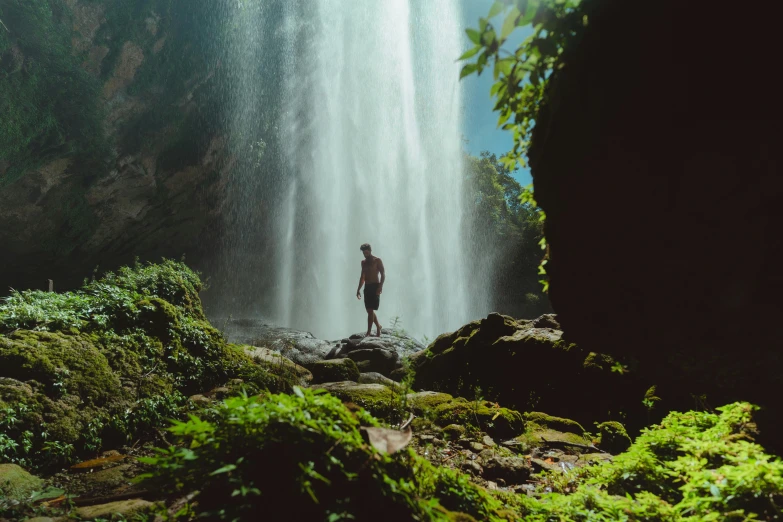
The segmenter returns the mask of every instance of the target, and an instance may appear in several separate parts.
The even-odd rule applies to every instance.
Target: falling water
[[[383,259],[387,277],[378,314],[383,326],[397,325],[414,334],[432,336],[455,328],[470,319],[471,303],[481,297],[467,294],[465,265],[466,247],[461,236],[462,206],[461,88],[458,79],[460,65],[454,61],[461,51],[457,0],[316,0],[287,6],[284,26],[290,54],[284,80],[288,97],[283,126],[286,163],[293,181],[281,198],[287,208],[278,212],[277,318],[287,326],[307,330],[322,338],[338,338],[362,329],[367,321],[363,306],[355,297],[360,275],[361,243],[371,242],[374,254]]]

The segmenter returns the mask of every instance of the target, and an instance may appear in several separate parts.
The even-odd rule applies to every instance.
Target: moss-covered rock
[[[623,425],[616,421],[610,421],[597,424],[599,440],[597,445],[603,450],[615,454],[621,453],[629,448],[632,442]]]
[[[0,495],[12,500],[16,500],[21,501],[29,497],[33,491],[40,490],[43,485],[43,480],[29,473],[16,464],[0,464]]]
[[[313,389],[323,389],[345,402],[351,403],[362,407],[373,415],[382,418],[398,417],[402,415],[404,394],[386,386],[379,384],[360,384],[347,381],[343,382],[336,382],[313,385]]]
[[[540,412],[525,412],[524,419],[528,429],[548,428],[554,430],[566,433],[572,433],[581,436],[585,431],[581,425],[575,421],[568,419],[553,416]]]
[[[124,520],[151,510],[154,503],[141,499],[127,499],[103,504],[80,507],[75,510],[75,514],[82,519],[86,520],[103,519],[119,519]]]
[[[102,406],[115,400],[118,392],[122,393],[119,376],[113,372],[101,350],[90,336],[66,333],[38,332],[21,330],[0,338],[0,371],[4,376],[21,381],[35,381],[42,384],[47,394],[54,397],[61,397],[67,395],[77,395],[89,406]]]
[[[446,426],[456,424],[475,430],[484,431],[494,436],[502,438],[508,438],[516,436],[524,431],[524,422],[522,416],[519,412],[485,401],[469,401],[463,398],[455,398],[448,394],[435,392],[420,392],[407,395],[408,405],[415,414],[429,418],[436,424],[440,426]]]
[[[201,285],[198,275],[182,264],[167,260],[160,264],[125,268],[84,285],[80,291],[60,293],[27,291],[14,293],[0,304],[0,428],[0,460],[35,465],[65,465],[79,457],[93,455],[106,443],[116,444],[149,436],[169,419],[185,412],[188,396],[226,385],[227,394],[290,391],[310,373],[292,363],[284,365],[254,360],[243,347],[227,344],[221,333],[205,320],[198,294]]]
[[[547,315],[532,321],[515,319],[494,313],[483,319],[466,324],[454,332],[439,336],[423,351],[413,355],[410,359],[414,388],[437,391],[468,398],[480,397],[520,411],[541,410],[589,424],[597,418],[605,418],[608,412],[622,411],[644,415],[640,401],[649,385],[636,380],[631,373],[611,371],[615,361],[598,354],[587,354],[564,337],[553,317]]]
[[[455,440],[465,435],[467,431],[465,427],[459,424],[450,424],[442,428],[442,432],[447,438]]]
[[[252,358],[255,363],[264,368],[271,373],[281,377],[289,377],[292,382],[302,385],[306,385],[313,381],[313,374],[306,368],[297,364],[278,352],[264,347],[259,347],[247,345],[240,346],[244,352]]]
[[[321,383],[348,381],[358,382],[360,375],[360,371],[355,361],[349,358],[341,358],[337,359],[333,359],[318,361],[308,365],[309,369],[312,373],[314,382]]]

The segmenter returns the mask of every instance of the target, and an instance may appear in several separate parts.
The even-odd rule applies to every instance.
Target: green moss
[[[4,496],[12,500],[22,501],[26,499],[36,490],[40,491],[43,485],[43,481],[39,478],[27,472],[16,464],[0,464],[0,496]]]
[[[17,331],[6,337],[0,337],[0,365],[3,369],[4,376],[21,381],[37,381],[45,387],[47,394],[54,396],[77,395],[87,406],[103,406],[116,400],[116,394],[121,388],[120,380],[110,367],[106,358],[88,336],[45,332]]]
[[[450,394],[426,391],[410,394],[406,397],[413,412],[420,415],[424,415],[434,410],[438,406],[445,403],[451,402],[453,398]]]
[[[151,335],[168,342],[172,336],[172,332],[179,327],[179,312],[175,307],[163,299],[156,297],[151,298],[139,301],[136,305],[140,312],[138,318],[138,325]]]
[[[566,433],[533,425],[522,434],[514,438],[518,441],[522,442],[524,448],[529,449],[542,446],[545,442],[558,442],[585,445],[589,443],[584,437],[573,433]]]
[[[292,390],[299,380],[297,375],[256,364],[242,347],[227,344],[219,331],[205,320],[197,291],[202,287],[198,275],[181,263],[166,261],[158,265],[127,267],[86,284],[77,293],[17,292],[0,304],[0,350],[0,429],[0,459],[39,466],[64,465],[82,455],[95,452],[105,443],[117,444],[154,435],[162,424],[185,413],[186,396],[229,384],[230,393]]]
[[[355,404],[363,408],[373,415],[382,418],[389,418],[395,415],[400,410],[402,395],[391,388],[381,384],[356,384],[348,382],[337,383],[331,383],[324,387],[330,393],[343,401]],[[321,387],[318,385],[313,385],[314,390]]]
[[[476,430],[484,431],[498,437],[512,437],[524,431],[524,423],[520,413],[487,401],[469,401],[463,398],[455,398],[448,394],[435,392],[420,392],[407,395],[407,401],[410,407],[415,414],[429,418],[436,424],[440,426],[447,426],[451,424],[458,424]]]
[[[351,381],[355,382],[359,380],[360,372],[356,364],[352,359],[346,358],[338,359],[319,361],[310,365],[308,369],[312,372],[314,381],[323,383],[328,382]]]
[[[533,425],[537,427],[547,428],[566,433],[572,433],[581,436],[585,431],[583,427],[578,423],[572,420],[553,416],[540,412],[528,412],[524,414],[525,423],[529,426]]]
[[[599,436],[599,447],[604,450],[615,454],[620,453],[628,449],[632,442],[625,429],[621,423],[614,421],[609,421],[603,423],[597,424],[597,428]]]
[[[438,425],[445,426],[452,424],[459,424],[473,427],[478,430],[488,432],[492,437],[507,438],[514,437],[524,431],[524,422],[522,416],[519,412],[498,406],[487,401],[469,401],[463,398],[457,398],[450,401],[437,405],[432,412],[435,421]]]
[[[457,424],[449,424],[442,429],[443,434],[452,439],[457,439],[466,434],[467,431],[464,426]]]

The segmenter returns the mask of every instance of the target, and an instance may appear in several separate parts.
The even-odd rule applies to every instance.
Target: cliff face
[[[783,133],[783,106],[775,89],[772,21],[758,19],[759,25],[741,46],[725,45],[726,13],[705,11],[694,2],[666,1],[645,12],[628,2],[604,0],[590,19],[590,29],[550,85],[549,98],[535,130],[530,160],[538,200],[547,214],[546,235],[550,243],[550,298],[564,329],[580,347],[627,357],[655,378],[667,408],[694,405],[692,396],[705,394],[708,405],[742,397],[781,412],[779,394],[783,365],[777,321],[782,312],[783,276],[778,268],[783,266],[783,179],[778,149]]]
[[[240,139],[228,138],[234,101],[229,87],[236,68],[227,62],[227,40],[237,24],[229,24],[235,13],[202,0],[187,3],[170,0],[36,0],[23,3],[0,2],[0,18],[8,30],[0,29],[0,108],[7,118],[0,136],[0,287],[41,287],[45,278],[54,278],[61,287],[73,284],[77,275],[99,263],[103,269],[131,261],[136,252],[147,258],[188,255],[197,265],[208,258],[230,218],[221,208],[231,190],[231,177],[242,167],[248,141],[261,141],[274,116],[274,106],[267,92],[263,114],[248,109],[258,125]],[[246,65],[261,72],[273,67],[266,62]]]

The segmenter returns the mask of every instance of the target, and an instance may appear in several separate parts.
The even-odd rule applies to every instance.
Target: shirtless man
[[[366,284],[364,292],[365,306],[368,316],[368,323],[366,336],[371,336],[371,331],[373,323],[376,325],[377,331],[376,336],[380,337],[381,327],[375,313],[379,306],[380,297],[385,279],[385,271],[383,263],[381,259],[372,255],[370,244],[366,243],[360,247],[365,259],[361,261],[361,271],[359,284],[356,295],[357,299],[361,300],[361,289],[363,284]],[[378,279],[378,273],[380,273],[380,283]]]

